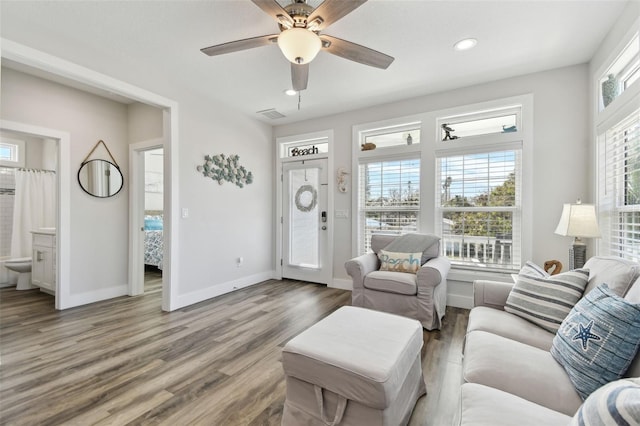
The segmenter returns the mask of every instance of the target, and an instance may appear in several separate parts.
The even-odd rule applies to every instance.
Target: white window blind
[[[600,153],[599,187],[598,202],[602,238],[599,252],[640,262],[640,109],[638,109],[605,132],[601,139],[604,138],[604,148]]]
[[[521,148],[495,151],[447,155],[437,157],[437,185],[439,185],[435,201],[439,231],[442,238],[441,245],[443,253],[451,259],[453,263],[461,266],[480,267],[498,269],[519,269],[521,260],[521,253],[522,153]]]
[[[386,160],[374,160],[367,162],[361,162],[359,166],[359,252],[364,253],[370,249],[371,235],[375,232],[402,234],[410,232],[418,232],[418,215],[420,207],[420,158],[410,158],[408,159]]]

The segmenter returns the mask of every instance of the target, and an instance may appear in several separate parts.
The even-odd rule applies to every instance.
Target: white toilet
[[[27,257],[23,258],[20,258],[5,260],[4,265],[6,268],[19,274],[18,277],[18,281],[16,286],[16,290],[26,290],[34,288],[31,283],[32,259],[33,258]]]

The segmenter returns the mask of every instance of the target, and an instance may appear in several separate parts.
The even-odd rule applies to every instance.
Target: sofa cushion
[[[589,282],[585,290],[585,295],[603,283],[607,283],[610,289],[616,294],[620,296],[624,296],[631,285],[640,275],[640,264],[635,262],[617,257],[609,256],[593,256],[585,263],[584,267],[590,271]]]
[[[629,289],[624,297],[629,302],[637,304],[640,303],[640,278],[638,278],[632,285]]]
[[[530,321],[551,332],[556,332],[563,320],[573,307],[577,301],[581,298],[589,277],[589,271],[585,269],[578,269],[548,277],[536,277],[524,275],[519,275],[516,282],[509,295],[504,310]]]
[[[421,265],[420,260],[423,252],[406,253],[402,252],[394,252],[385,250],[381,250],[378,255],[380,262],[380,271],[389,271],[411,273],[415,274]]]
[[[576,413],[569,426],[579,426],[587,424],[594,425],[636,425],[640,424],[640,378],[634,378],[615,381],[607,384],[592,393]]]
[[[511,426],[515,425],[522,426],[565,426],[571,421],[571,417],[497,389],[473,383],[466,383],[461,386],[461,399],[460,426]]]
[[[557,363],[547,351],[497,335],[483,331],[473,331],[467,334],[463,362],[463,379],[467,382],[480,384],[495,388],[567,415],[572,416],[581,404],[582,400],[561,365]]]
[[[640,342],[640,305],[632,304],[612,292],[605,283],[588,294],[578,303],[563,322],[554,339],[551,351],[552,356],[563,366],[580,395],[585,399],[600,386],[623,377],[637,353]]]
[[[387,271],[372,271],[364,278],[364,287],[371,290],[374,290],[405,295],[416,295],[417,293],[416,274]]]
[[[546,272],[543,268],[536,264],[528,260],[523,267],[519,271],[518,275],[523,275],[537,277],[548,277],[551,275]]]
[[[480,306],[471,310],[469,317],[467,331],[482,330],[524,343],[548,351],[551,347],[554,335],[538,326],[522,318],[502,310]]]

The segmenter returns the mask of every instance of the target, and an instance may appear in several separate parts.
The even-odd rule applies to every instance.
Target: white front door
[[[328,235],[331,222],[329,213],[327,209],[327,190],[328,186],[327,173],[327,158],[303,161],[289,162],[283,164],[283,231],[282,277],[311,282],[328,284],[331,276],[331,272],[328,267]]]

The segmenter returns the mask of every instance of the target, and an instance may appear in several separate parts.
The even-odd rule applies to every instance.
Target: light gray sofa
[[[555,335],[503,309],[513,284],[508,283],[477,280],[474,284],[474,307],[471,311],[463,353],[463,384],[461,388],[460,413],[454,424],[469,426],[499,426],[503,425],[534,426],[568,425],[575,413],[583,402],[562,366],[551,356],[550,349]],[[593,257],[584,265],[589,271],[589,280],[584,295],[605,281],[615,293],[634,303],[640,303],[640,264],[612,257]],[[640,354],[636,356],[627,373],[627,377],[640,377]]]
[[[420,321],[423,327],[428,330],[441,328],[441,321],[445,313],[447,292],[447,277],[450,267],[449,259],[440,255],[440,241],[436,242],[423,252],[421,266],[416,274],[398,272],[380,271],[380,262],[378,258],[378,253],[398,237],[397,235],[379,234],[373,234],[371,241],[371,247],[374,253],[367,253],[346,262],[345,267],[353,282],[352,299],[352,305],[381,311],[409,317]]]

